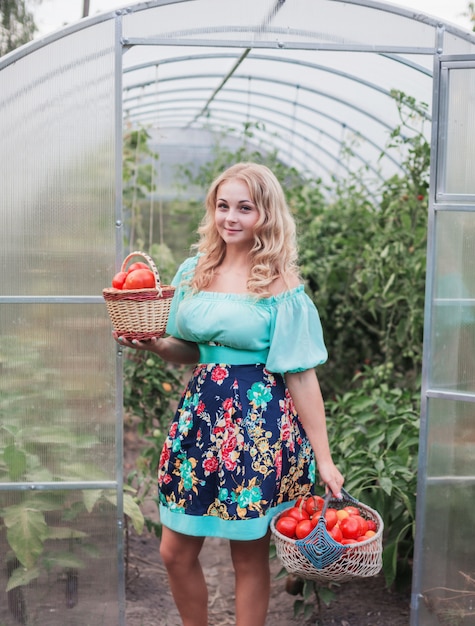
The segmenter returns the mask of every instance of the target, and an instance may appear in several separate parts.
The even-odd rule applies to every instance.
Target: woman
[[[183,395],[162,452],[159,470],[160,517],[163,527],[160,552],[167,569],[171,587],[184,626],[208,626],[207,589],[198,558],[206,535],[229,538],[235,577],[236,626],[264,626],[266,618],[270,588],[269,553],[269,523],[274,514],[292,505],[297,497],[311,490],[317,468],[320,480],[338,498],[344,479],[332,461],[328,440],[323,401],[314,368],[327,359],[318,312],[306,294],[299,278],[294,223],[278,180],[266,166],[243,162],[229,168],[211,184],[206,200],[206,213],[199,229],[198,254],[182,263],[174,280],[176,288],[167,329],[169,337],[140,342],[115,338],[122,345],[152,352],[170,362],[197,365]]]

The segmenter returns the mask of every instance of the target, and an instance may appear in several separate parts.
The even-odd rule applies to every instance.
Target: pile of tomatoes
[[[156,286],[155,277],[149,266],[142,262],[136,262],[131,264],[127,270],[118,272],[112,279],[112,287],[122,290],[136,289],[153,288]]]
[[[327,532],[336,541],[344,545],[353,544],[367,540],[376,534],[377,526],[375,522],[364,518],[356,506],[348,505],[340,509],[328,507],[324,515]],[[276,530],[283,535],[292,539],[303,539],[314,529],[321,517],[324,501],[322,497],[314,495],[307,498],[298,499],[293,507],[284,511],[277,520],[275,526]]]

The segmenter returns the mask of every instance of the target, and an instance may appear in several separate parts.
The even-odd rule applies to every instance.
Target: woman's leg
[[[269,532],[264,538],[252,541],[231,541],[231,552],[236,580],[235,594],[236,598],[236,626],[264,626],[268,609],[270,589],[269,542],[270,536]]]
[[[162,535],[160,547],[160,554],[167,570],[171,590],[178,610],[183,622],[183,626],[208,626],[208,595],[207,586],[199,560],[199,556],[205,537],[194,537],[178,533],[164,526],[162,530]]]

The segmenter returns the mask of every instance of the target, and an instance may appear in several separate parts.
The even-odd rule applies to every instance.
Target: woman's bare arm
[[[302,372],[294,373],[287,373],[285,377],[286,383],[300,419],[314,452],[321,481],[326,484],[336,497],[340,497],[344,479],[340,472],[333,462],[330,450],[327,431],[324,404],[316,373],[312,368]]]
[[[144,341],[134,340],[130,341],[121,336],[114,330],[113,336],[119,345],[139,350],[143,350],[151,352],[157,355],[164,360],[175,364],[192,365],[196,364],[199,359],[199,349],[196,343],[186,341],[172,337],[160,338],[154,338]]]

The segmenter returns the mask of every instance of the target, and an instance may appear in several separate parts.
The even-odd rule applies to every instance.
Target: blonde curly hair
[[[245,183],[249,188],[251,199],[256,206],[259,214],[254,233],[254,244],[250,252],[252,269],[247,283],[248,291],[260,297],[267,297],[271,295],[270,286],[275,279],[282,278],[287,288],[292,279],[299,275],[297,260],[296,229],[294,220],[286,201],[282,187],[273,172],[266,166],[250,162],[243,162],[231,166],[215,179],[208,191],[205,202],[206,212],[198,229],[200,238],[195,247],[201,256],[191,283],[192,288],[197,291],[204,289],[209,285],[215,273],[225,256],[226,244],[220,236],[215,225],[216,199],[220,185],[232,179],[237,179]]]

